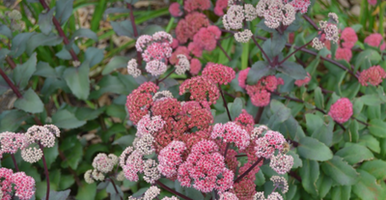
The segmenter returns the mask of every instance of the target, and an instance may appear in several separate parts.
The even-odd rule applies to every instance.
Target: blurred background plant
[[[52,199],[59,199],[64,196],[76,199],[92,199],[119,198],[123,191],[125,197],[144,193],[151,185],[143,181],[133,182],[126,180],[120,183],[119,191],[115,190],[111,182],[87,184],[83,178],[84,173],[92,167],[94,157],[101,152],[120,155],[127,146],[132,145],[136,131],[129,119],[125,106],[127,96],[146,80],[128,75],[126,69],[129,59],[139,57],[134,47],[137,37],[146,34],[151,35],[157,31],[165,31],[175,35],[175,29],[180,19],[170,16],[169,9],[170,2],[165,1],[65,0],[52,1],[34,0],[3,1],[0,7],[0,74],[0,131],[25,132],[33,125],[54,124],[61,129],[61,136],[53,148],[44,149],[48,167]],[[276,93],[275,100],[261,114],[260,124],[269,124],[270,129],[279,131],[287,138],[291,138],[293,147],[290,153],[295,159],[295,164],[288,178],[289,187],[286,199],[374,199],[386,193],[385,178],[386,156],[385,107],[384,81],[377,87],[364,87],[348,73],[334,66],[339,65],[351,70],[356,74],[372,66],[379,65],[386,70],[385,54],[379,49],[368,45],[365,40],[371,33],[379,33],[384,41],[386,2],[361,0],[312,0],[305,19],[297,16],[299,25],[287,39],[282,40],[283,50],[286,42],[300,47],[317,35],[314,24],[306,22],[325,20],[330,12],[337,13],[340,22],[337,27],[341,30],[351,26],[358,38],[351,50],[352,56],[348,61],[336,61],[338,45],[331,45],[331,52],[325,48],[321,51],[307,50],[297,52],[292,60],[302,65],[311,76],[308,86],[294,87],[294,80],[284,75],[278,75],[287,83]],[[200,63],[215,62],[231,67],[237,72],[265,58],[260,49],[252,42],[244,44],[235,41],[231,33],[223,33],[215,50],[202,52]],[[36,199],[45,198],[47,186],[43,162],[32,164],[22,161],[21,152],[16,152],[15,158],[20,170],[33,177],[36,183]],[[315,107],[328,111],[331,105],[341,97],[348,97],[353,104],[354,119],[341,125],[335,123],[326,113],[314,112]],[[225,89],[227,102],[236,102],[235,97],[241,97],[245,103],[239,109],[245,108],[251,115],[257,116],[259,109],[253,105],[235,78]],[[272,191],[272,182],[268,180],[272,175],[272,170],[262,168],[256,176],[257,191]],[[259,25],[260,19],[249,23],[252,33],[259,36],[259,43],[264,46],[263,40],[271,37],[271,31]],[[172,74],[164,83],[174,93],[178,93],[178,81],[185,80],[188,76]],[[228,118],[221,101],[212,107],[215,111],[215,123],[224,122]],[[212,1],[211,9],[203,11],[213,24],[222,27],[221,18],[212,12],[216,2]],[[0,166],[14,170],[14,164],[10,155],[4,154]],[[257,83],[252,70],[247,81]],[[279,111],[285,114],[277,122],[275,113]],[[174,182],[164,181],[169,187],[175,188]],[[162,196],[171,196],[170,192],[162,191]],[[258,0],[247,1],[255,6]],[[196,195],[187,190],[186,195]]]

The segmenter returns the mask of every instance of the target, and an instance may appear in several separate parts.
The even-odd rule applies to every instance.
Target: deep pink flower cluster
[[[349,49],[353,48],[355,44],[358,40],[357,34],[356,34],[354,29],[350,27],[347,27],[342,31],[340,39],[343,40],[342,45],[343,48],[347,48]]]
[[[206,27],[209,25],[209,21],[207,17],[204,14],[196,12],[192,12],[185,16],[185,18],[180,20],[177,25],[176,30],[176,36],[178,40],[181,44],[182,44],[186,43],[190,38],[192,40],[194,36],[202,27]]]
[[[360,83],[364,86],[367,86],[369,82],[372,86],[376,86],[380,84],[386,77],[386,73],[384,69],[380,66],[379,65],[377,66],[373,66],[368,69],[362,71],[358,79]]]
[[[186,56],[189,59],[191,59],[190,55],[189,57],[190,52],[187,47],[183,46],[178,46],[174,51],[169,59],[169,62],[172,64],[177,64],[178,62],[178,60],[177,55],[181,55],[181,54]]]
[[[178,181],[180,181],[181,185],[185,187],[191,187],[191,184],[196,189],[202,192],[208,193],[215,189],[222,192],[232,187],[233,183],[234,174],[231,170],[227,169],[224,162],[224,158],[218,151],[219,149],[215,142],[207,140],[202,140],[193,146],[191,152],[184,163],[179,167],[178,172]]]
[[[254,182],[256,178],[255,174],[256,175],[259,171],[260,169],[259,167],[255,167],[239,182],[235,184],[233,189],[239,200],[248,200],[253,199],[253,197],[256,192],[256,186]],[[239,170],[239,174],[243,174],[245,172],[252,166],[252,162],[248,161],[247,163],[242,166]],[[261,166],[263,162],[261,161],[257,166]]]
[[[371,5],[375,6],[377,4],[377,0],[368,0],[368,3]]]
[[[339,123],[343,123],[349,120],[353,113],[353,106],[351,102],[348,98],[339,98],[335,103],[331,105],[330,110],[328,114],[337,122]]]
[[[179,17],[183,15],[183,10],[182,12],[181,5],[179,3],[175,2],[173,3],[169,6],[169,10],[170,14],[174,17]]]
[[[336,51],[335,59],[336,58],[338,60],[346,60],[347,62],[351,62],[350,61],[352,57],[352,53],[351,49],[347,48],[342,48],[338,47]]]
[[[184,3],[184,8],[187,12],[191,12],[197,10],[202,10],[200,11],[207,10],[211,7],[211,3],[210,0],[185,0]]]
[[[190,99],[197,101],[208,101],[208,103],[212,104],[216,103],[216,102],[219,97],[219,90],[214,82],[210,79],[204,76],[197,76],[186,80],[179,86],[180,94],[181,95],[187,92],[191,93],[190,94]]]
[[[307,76],[303,79],[297,80],[295,81],[295,85],[297,85],[299,87],[303,86],[308,84],[311,79],[311,77],[309,73],[307,73]]]
[[[215,5],[214,12],[216,15],[220,16],[220,17],[224,15],[224,8],[225,10],[228,6],[228,0],[217,0]]]
[[[309,7],[311,3],[310,0],[293,0],[289,2],[289,0],[283,0],[284,3],[288,3],[292,5],[296,10],[304,14],[305,13],[307,12],[308,8]]]
[[[231,82],[235,77],[235,72],[231,67],[225,66],[221,64],[213,63],[209,62],[207,64],[202,72],[203,75],[210,79],[215,83],[218,84],[225,84],[225,85]]]
[[[198,57],[201,57],[203,49],[204,50],[211,51],[215,49],[217,45],[217,40],[221,37],[221,33],[220,29],[216,26],[207,26],[209,27],[204,27],[199,30],[194,36],[193,38],[193,42],[190,43],[188,47],[189,49],[193,54],[194,55]]]
[[[219,124],[214,125],[211,135],[211,139],[222,138],[224,143],[235,143],[236,146],[241,150],[243,150],[249,145],[250,141],[250,136],[248,132],[234,122],[228,122],[224,124],[217,123]]]
[[[242,109],[242,113],[236,118],[235,118],[234,122],[239,125],[239,126],[245,130],[250,134],[252,131],[254,127],[254,120],[253,116],[248,113],[245,109]]]
[[[385,50],[386,48],[386,42],[384,40],[382,35],[378,33],[373,33],[375,34],[370,34],[369,36],[365,38],[364,42],[369,45],[375,47],[379,47],[381,51]]]
[[[275,151],[276,150],[281,151],[285,147],[283,146],[286,142],[286,141],[282,134],[278,132],[270,130],[268,130],[263,137],[258,138],[255,142],[255,146],[256,156],[259,157],[263,157],[268,159],[272,157],[274,155]]]
[[[165,98],[158,100],[153,103],[151,110],[153,114],[154,115],[158,115],[165,119],[166,118],[174,116],[181,112],[182,107],[179,101],[175,98]]]
[[[261,79],[254,85],[247,85],[245,88],[247,92],[247,93],[250,97],[253,105],[261,107],[266,106],[269,104],[270,100],[270,92],[272,92],[276,90],[278,85],[284,84],[284,81],[280,78],[275,78],[277,77],[270,75],[272,76],[266,76]]]
[[[196,59],[197,58],[193,58],[192,60],[191,58],[190,67],[190,73],[194,75],[197,75],[200,71],[202,67],[200,60]]]
[[[134,90],[127,96],[126,107],[128,111],[130,118],[131,121],[136,125],[142,117],[148,114],[148,110],[152,104],[154,102],[153,101],[152,97],[154,93],[156,93],[159,88],[154,83],[150,82],[145,82],[136,89]]]
[[[174,178],[177,174],[178,166],[182,164],[183,161],[182,156],[183,152],[186,150],[186,146],[184,142],[178,141],[173,141],[159,152],[158,158],[159,162],[158,169],[162,174],[168,178]]]
[[[240,87],[244,89],[245,89],[246,85],[246,82],[247,78],[250,68],[248,67],[249,68],[244,69],[239,72],[238,81]]]
[[[17,197],[22,200],[26,200],[31,199],[35,192],[35,180],[31,177],[26,175],[25,172],[21,172],[13,173],[12,169],[0,168],[0,187],[2,194],[2,200],[11,200],[13,195]]]

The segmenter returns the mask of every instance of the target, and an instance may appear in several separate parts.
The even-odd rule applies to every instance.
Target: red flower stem
[[[231,60],[231,58],[227,53],[222,46],[220,42],[217,42],[217,45],[225,55],[228,59],[230,62]]]
[[[303,17],[305,20],[317,30],[319,30],[319,28],[317,24],[308,16],[305,14],[304,13]]]
[[[134,37],[137,38],[139,35],[135,22],[135,18],[133,12],[133,8],[132,4],[128,3],[127,4],[127,8],[130,9],[130,20],[133,30]],[[137,61],[140,66],[142,65],[142,60],[141,53],[137,51]]]
[[[157,85],[166,79],[177,70],[176,69],[175,67],[170,73],[160,80],[159,80]]]
[[[346,67],[340,63],[332,59],[321,56],[320,57],[321,59],[331,63],[346,71],[347,71],[352,75],[357,78],[360,77],[356,74],[351,70]],[[316,56],[318,56],[318,53],[315,52],[307,49],[305,48],[301,48],[300,51]],[[292,46],[296,49],[300,48],[292,45],[293,44],[287,43],[286,43],[285,47],[292,47]],[[264,41],[268,39],[267,38],[260,36],[255,36],[257,39],[264,40]]]
[[[56,18],[54,16],[52,20],[54,25],[60,36],[61,37],[63,38],[63,42],[66,46],[67,45],[70,43],[63,30],[60,25],[60,24]],[[76,54],[73,49],[70,49],[69,52],[71,56],[74,61],[79,61],[79,60]],[[39,1],[43,7],[48,13],[50,10],[49,6],[46,4],[45,0],[39,0]]]
[[[6,59],[7,62],[12,69],[14,69],[16,66],[15,62],[10,58],[12,57],[7,56]]]
[[[371,125],[358,119],[353,116],[351,116],[351,118],[366,126],[370,126]]]
[[[295,172],[291,170],[288,174],[292,177],[299,181],[300,182],[302,182],[302,180],[300,176],[295,173]]]
[[[46,161],[43,150],[43,146],[39,143],[38,144],[42,152],[42,159],[44,167],[47,183],[47,187],[46,200],[49,200],[50,188],[50,186],[49,173]]]
[[[117,189],[115,182],[114,183],[113,179],[109,178],[109,180],[112,184],[116,193],[118,194],[121,200],[123,200],[122,196],[120,195]]]
[[[218,83],[218,87],[220,91],[221,96],[223,100],[223,103],[227,113],[229,121],[233,121],[232,120],[229,109],[227,105],[227,103],[224,96],[223,91],[222,91],[220,83]]]
[[[19,90],[18,89],[12,82],[1,68],[0,69],[0,74],[2,77],[7,83],[11,88],[14,93],[15,93],[18,99],[23,98],[23,97]]]
[[[172,189],[165,185],[161,182],[158,180],[154,182],[156,183],[156,184],[168,191],[171,192],[171,193],[181,197],[184,199],[189,200],[194,200],[190,198]]]
[[[255,117],[254,122],[256,124],[258,124],[260,120],[263,113],[265,107],[259,107],[258,111]]]
[[[260,157],[251,167],[237,178],[234,182],[235,183],[239,182],[244,177],[251,171],[252,171],[252,169],[258,165],[264,158],[262,157]]]
[[[266,58],[267,59],[269,64],[271,65],[271,63],[272,63],[270,59],[260,45],[259,45],[254,36],[250,38],[254,41],[254,42],[257,47],[259,48],[262,53]]]
[[[278,65],[281,65],[293,55],[297,52],[304,48],[313,42],[312,41],[311,39],[309,42],[305,44],[298,48],[297,48],[291,53],[287,56],[281,61],[280,61]]]
[[[11,157],[15,167],[16,172],[19,172],[19,169],[15,158],[14,154],[11,154]]]

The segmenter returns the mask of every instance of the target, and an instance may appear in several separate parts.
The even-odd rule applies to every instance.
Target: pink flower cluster
[[[183,15],[183,10],[182,12],[181,5],[179,3],[175,2],[173,3],[169,6],[169,10],[170,14],[174,17],[179,17]]]
[[[167,146],[161,150],[158,156],[159,163],[158,168],[158,169],[162,174],[168,178],[172,178],[176,176],[177,174],[177,167],[182,164],[183,160],[182,159],[182,155],[185,150],[186,150],[186,146],[184,142],[178,141],[173,141]]]
[[[335,58],[338,60],[345,60],[349,63],[352,57],[352,49],[357,41],[358,41],[358,38],[356,34],[354,29],[350,27],[346,27],[342,32],[340,38],[342,42],[341,43],[341,47],[339,47],[337,48]]]
[[[274,155],[275,151],[275,150],[282,151],[284,147],[283,145],[287,142],[286,141],[282,134],[278,132],[270,130],[268,130],[263,137],[258,138],[255,142],[256,143],[255,148],[257,158],[258,157],[263,157],[268,159],[272,157]]]
[[[329,113],[328,113],[333,119],[334,120],[339,123],[343,123],[349,120],[353,113],[353,106],[351,102],[348,98],[339,98],[335,103],[331,105]]]
[[[161,129],[162,129],[166,122],[160,117],[162,116],[152,116],[151,118],[149,114],[148,114],[144,116],[139,121],[137,125],[137,131],[136,135],[139,137],[143,137],[142,136],[147,134],[151,134],[160,130]]]
[[[131,181],[137,181],[139,180],[138,173],[142,173],[144,169],[144,165],[143,156],[139,151],[133,149],[133,147],[127,147],[123,152],[120,157],[119,159],[119,163],[123,170],[126,178]]]
[[[275,156],[275,155],[271,157],[270,163],[270,167],[279,174],[284,174],[288,173],[291,169],[294,163],[294,160],[292,156],[279,153],[279,154]]]
[[[26,200],[31,199],[35,192],[35,180],[31,177],[26,175],[25,172],[21,172],[13,173],[12,169],[0,168],[0,189],[2,193],[2,200],[9,200],[14,199],[11,197],[15,196],[22,200]]]
[[[381,51],[385,50],[386,48],[386,43],[383,39],[382,35],[378,33],[373,33],[375,34],[370,34],[369,36],[365,38],[364,42],[369,45],[375,47],[379,47]]]
[[[251,133],[254,128],[254,120],[253,116],[248,113],[245,109],[242,109],[242,113],[236,118],[235,117],[234,122],[249,133]]]
[[[224,143],[235,143],[236,146],[241,150],[243,150],[249,145],[250,141],[250,136],[247,131],[242,128],[234,122],[228,122],[224,124],[217,123],[219,124],[214,125],[211,135],[211,139],[222,138]]]
[[[211,7],[211,3],[210,0],[185,0],[184,3],[184,8],[187,12],[191,12],[197,10],[207,10]]]
[[[250,97],[253,105],[261,107],[269,105],[271,92],[275,91],[277,89],[278,85],[280,85],[284,84],[284,81],[280,78],[276,78],[275,76],[271,75],[270,76],[266,76],[261,79],[254,85],[247,85],[245,88],[247,92],[247,93]]]
[[[225,85],[231,82],[235,77],[235,71],[230,67],[225,66],[221,64],[213,63],[209,62],[206,66],[202,72],[202,74],[213,81],[214,83],[219,84],[225,84]]]
[[[217,103],[216,102],[219,97],[219,90],[214,82],[210,79],[204,76],[198,76],[190,79],[186,80],[181,84],[179,88],[180,90],[180,95],[185,94],[183,93],[189,92],[190,94],[190,99],[197,101],[207,101],[211,104]]]
[[[372,86],[376,86],[380,84],[386,77],[386,73],[384,69],[380,66],[379,65],[377,66],[373,66],[368,69],[362,71],[358,79],[360,83],[364,86],[367,86],[369,82]]]
[[[185,18],[180,20],[177,25],[176,30],[176,37],[180,44],[184,44],[185,43],[190,39],[192,40],[195,34],[203,27],[205,27],[209,26],[209,19],[204,14],[196,12],[192,12],[185,16]]]
[[[224,15],[224,11],[222,11],[228,7],[228,0],[217,0],[215,5],[214,12],[216,15],[220,16],[220,17]]]
[[[368,0],[368,3],[371,5],[375,6],[377,4],[377,0]]]
[[[147,114],[148,114],[148,110],[152,104],[154,102],[153,101],[152,97],[154,93],[156,93],[159,88],[154,83],[150,82],[145,82],[136,89],[134,90],[127,96],[126,107],[128,111],[130,118],[130,120],[134,123],[132,124],[137,124],[141,118]]]
[[[232,187],[233,183],[234,174],[231,170],[227,169],[224,162],[224,158],[218,151],[218,146],[212,141],[206,140],[202,140],[193,146],[193,147],[185,162],[179,167],[177,177],[183,187],[191,187],[192,183],[194,188],[202,192],[208,193],[215,189],[221,192],[225,191]]]
[[[307,73],[307,76],[303,79],[297,80],[295,81],[295,85],[297,85],[299,87],[303,86],[308,84],[311,79],[311,77],[309,73]]]
[[[311,3],[310,0],[293,0],[289,2],[289,0],[283,0],[284,3],[288,3],[292,5],[295,9],[303,14],[307,12],[308,8],[309,7]]]
[[[200,28],[200,30],[194,35],[193,40],[194,41],[189,44],[188,48],[192,53],[194,55],[197,57],[201,57],[203,49],[204,50],[211,51],[215,49],[217,45],[217,40],[221,37],[221,33],[220,29],[216,26],[210,26],[206,27]]]

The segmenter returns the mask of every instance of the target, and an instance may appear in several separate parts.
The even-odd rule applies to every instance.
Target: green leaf
[[[103,51],[104,50],[93,47],[89,47],[85,52],[85,57],[87,61],[89,61],[91,67],[99,63],[103,60],[104,56]]]
[[[135,136],[133,135],[127,135],[120,137],[121,138],[115,140],[112,144],[115,145],[119,145],[123,147],[124,148],[130,145],[131,145],[134,140]]]
[[[100,87],[99,90],[96,90],[91,93],[90,98],[93,99],[99,98],[102,94],[109,92],[128,95],[130,91],[129,92],[123,83],[122,83],[118,77],[110,75],[106,75],[108,76],[105,76],[99,81],[97,85]]]
[[[0,35],[3,35],[10,39],[11,39],[13,35],[12,34],[11,28],[10,30],[6,25],[2,24],[0,24]]]
[[[13,58],[14,57],[18,57],[26,50],[28,42],[27,42],[30,38],[32,36],[37,33],[33,32],[27,32],[25,33],[20,33],[13,38],[12,40],[12,44],[11,49]]]
[[[36,53],[35,53],[30,56],[30,57],[26,62],[20,65],[18,64],[14,70],[13,77],[14,82],[22,89],[26,87],[31,77],[36,70],[36,66],[37,62]]]
[[[71,191],[69,188],[68,190],[62,191],[53,191],[51,190],[50,192],[49,199],[54,200],[66,200],[69,196]],[[45,196],[41,199],[44,200],[46,199]]]
[[[248,73],[247,78],[247,82],[249,85],[253,85],[257,83],[261,78],[273,72],[273,69],[270,68],[267,62],[261,61],[257,61],[259,62],[254,63]]]
[[[16,110],[12,110],[2,111],[0,114],[0,132],[8,131],[15,132],[19,127],[21,123],[29,117],[27,113],[23,111],[14,109]]]
[[[41,76],[47,78],[56,78],[57,76],[55,69],[50,66],[49,63],[45,62],[39,61],[36,66],[36,70],[33,75],[37,76]]]
[[[358,54],[357,58],[356,56],[355,65],[355,69],[358,69],[360,65],[362,68],[362,70],[367,69],[371,66],[377,64],[381,59],[381,55],[375,50],[371,49],[367,49]]]
[[[89,63],[85,61],[82,65],[77,68],[71,67],[73,68],[68,68],[64,71],[63,76],[64,79],[74,95],[78,98],[83,100],[87,100],[88,97],[90,92],[89,68]]]
[[[127,115],[125,108],[125,106],[123,105],[112,104],[107,107],[106,114],[112,117],[116,117],[122,120],[123,121],[124,121]]]
[[[350,200],[351,194],[351,186],[337,186],[332,188],[331,193],[332,200]]]
[[[363,163],[359,168],[365,171],[366,171],[372,175],[376,178],[380,180],[385,180],[386,178],[386,162],[382,160],[371,160],[373,161],[368,161]]]
[[[302,179],[301,184],[302,182],[303,187],[308,193],[316,195],[317,193],[317,188],[316,183],[319,177],[320,173],[319,165],[317,161],[309,160],[303,160],[303,166],[299,171]]]
[[[55,54],[58,58],[65,60],[70,60],[72,59],[71,55],[68,50],[65,49],[67,48],[62,48],[62,50]]]
[[[139,35],[152,35],[156,32],[161,31],[165,31],[163,27],[162,29],[162,27],[158,25],[152,24],[153,25],[149,25],[145,27],[145,28],[141,30]]]
[[[118,36],[127,36],[133,38],[134,38],[134,35],[132,26],[130,21],[126,20],[118,22],[111,21],[110,23],[113,28],[113,29]]]
[[[238,117],[242,112],[243,106],[244,105],[242,99],[240,98],[236,98],[234,102],[233,102],[231,107],[230,108],[230,112],[232,119],[234,119]]]
[[[102,75],[106,75],[113,71],[114,70],[120,68],[126,68],[127,66],[127,64],[130,59],[126,56],[114,56],[104,68],[102,72]]]
[[[307,159],[321,161],[325,161],[330,159],[334,157],[331,150],[324,144],[313,138],[309,137],[304,137],[299,140],[300,145],[298,147],[298,154],[302,157]]]
[[[96,33],[89,29],[83,28],[79,28],[81,29],[77,29],[72,36],[71,39],[73,41],[80,37],[87,38],[94,40],[95,42],[98,41],[98,37]]]
[[[366,105],[375,106],[386,102],[377,94],[368,94],[364,95],[357,99],[360,101],[364,104]]]
[[[318,193],[320,198],[324,198],[330,190],[332,186],[333,182],[333,180],[329,177],[321,173],[318,180],[317,180],[316,184]]]
[[[312,113],[309,113],[305,114],[305,115],[307,131],[310,133],[312,133],[318,130],[324,125],[324,121],[322,117],[319,115],[317,115]]]
[[[380,119],[373,119],[369,122],[370,126],[368,127],[371,134],[378,137],[382,138],[386,138],[386,122]]]
[[[371,135],[365,134],[367,135],[362,135],[359,141],[359,144],[363,144],[368,147],[368,148],[374,152],[379,153],[380,153],[380,144],[378,140],[374,137]]]
[[[73,8],[73,0],[57,0],[56,3],[56,12],[55,17],[57,18],[61,25],[65,24],[66,22],[72,14]]]
[[[54,163],[56,159],[57,159],[59,154],[58,149],[58,143],[56,142],[54,146],[55,147],[49,148],[44,148],[44,154],[46,161],[48,170],[49,168],[50,170],[52,163]],[[43,168],[44,166],[42,162],[41,161],[40,164]]]
[[[32,113],[40,113],[44,111],[44,105],[43,103],[37,94],[30,88],[23,94],[23,98],[17,99],[14,104],[15,107],[24,111]]]
[[[280,54],[284,48],[286,43],[287,38],[286,37],[285,35],[281,35],[277,32],[274,32],[271,44],[271,49],[273,57]]]
[[[370,160],[374,158],[374,156],[371,151],[362,145],[358,144],[348,143],[346,143],[346,147],[343,147],[345,148],[339,150],[335,155],[337,155],[341,157],[350,164],[352,165],[357,163],[362,162],[365,160]]]
[[[271,119],[274,119],[274,121],[279,123],[283,122],[288,119],[291,115],[291,110],[284,105],[284,104],[277,100],[272,100],[270,104],[270,109],[273,113],[273,114],[270,119],[271,122]]]
[[[358,178],[358,175],[355,169],[346,162],[342,158],[338,156],[334,156],[331,160],[324,162],[321,167],[326,175],[327,175],[340,185],[352,185],[356,183]]]
[[[62,173],[60,180],[58,188],[59,190],[64,189],[71,187],[74,183],[75,181],[72,175],[63,175]]]
[[[330,146],[332,144],[333,138],[333,134],[332,130],[330,130],[325,124],[320,127],[320,128],[316,130],[312,133],[312,137],[320,141],[321,142],[323,142],[326,146]]]
[[[53,16],[55,9],[52,9],[48,12],[44,13],[40,13],[39,16],[38,24],[40,28],[41,31],[46,35],[47,35],[51,32],[53,24]]]
[[[304,68],[300,65],[294,62],[286,61],[281,65],[277,67],[277,70],[297,80],[302,79],[304,79],[307,75],[307,73]]]
[[[79,127],[85,124],[86,122],[87,121],[82,121],[77,119],[74,114],[67,110],[59,110],[52,116],[52,120],[53,124],[54,124],[60,128],[63,128],[70,129]]]
[[[40,46],[54,46],[62,43],[63,39],[63,38],[53,33],[51,33],[48,35],[46,35],[42,33],[39,33],[35,34],[29,39],[27,44],[26,51],[28,55],[31,55],[36,48]]]
[[[353,193],[355,194],[362,199],[385,199],[383,198],[381,196],[381,193],[383,197],[385,195],[384,192],[379,184],[377,183],[376,178],[367,172],[362,170],[358,169],[358,171],[360,175],[359,180],[352,188]]]
[[[76,118],[80,120],[86,120],[84,121],[96,119],[99,115],[105,111],[106,107],[99,108],[97,109],[93,109],[86,107],[80,107],[76,110],[75,114]]]
[[[79,187],[78,188],[78,192],[76,196],[76,199],[89,200],[95,200],[96,192],[96,183],[88,184],[89,183],[84,183]]]
[[[65,155],[72,155],[65,158],[67,158],[67,159],[62,161],[61,166],[63,168],[71,167],[73,169],[77,169],[80,162],[81,160],[82,162],[83,151],[83,147],[79,140],[80,139],[77,139],[76,135],[73,136],[65,138],[59,148],[62,150]]]
[[[374,106],[368,106],[367,109],[367,117],[370,119],[381,119],[381,105],[376,105]]]
[[[315,88],[314,93],[315,103],[316,107],[323,109],[324,109],[324,97],[323,95],[320,87],[316,87],[318,88]]]
[[[300,167],[300,169],[303,165],[302,158],[301,160],[298,154],[297,154],[292,150],[288,152],[287,155],[289,155],[293,157],[294,159],[294,163],[292,167],[292,169],[295,169]]]

